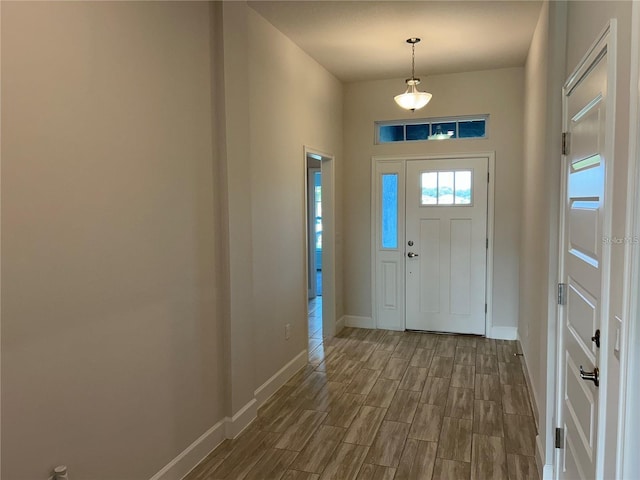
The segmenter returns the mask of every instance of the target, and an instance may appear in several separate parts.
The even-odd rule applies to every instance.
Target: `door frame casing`
[[[450,160],[476,158],[486,158],[488,162],[489,177],[487,195],[487,231],[488,245],[486,259],[486,286],[485,299],[487,306],[487,310],[485,318],[485,335],[489,338],[516,340],[505,334],[504,328],[493,326],[493,261],[495,184],[495,152],[480,152],[449,154],[429,155],[416,154],[410,155],[377,155],[372,157],[371,170],[371,275],[372,317],[374,328],[380,328],[378,321],[378,303],[376,267],[378,262],[376,241],[380,215],[378,200],[376,169],[377,163],[402,163],[402,174],[399,178],[403,186],[400,190],[405,191],[404,186],[406,179],[406,162],[418,160]],[[402,232],[401,237],[404,239],[406,208],[398,212],[398,230]],[[400,330],[404,330],[406,326],[406,319],[403,312]],[[402,271],[399,276],[404,280],[404,263],[402,263]],[[405,245],[398,249],[404,253]],[[401,293],[404,297],[406,285]],[[398,203],[404,205],[404,199]]]
[[[615,125],[616,47],[616,22],[613,18],[602,31],[567,79],[562,89],[562,132],[568,131],[567,104],[567,92],[586,75],[603,50],[606,49],[607,63],[607,91],[606,104],[608,120],[605,126],[605,145],[604,149],[605,163],[605,177],[604,194],[605,202],[602,232],[603,237],[612,237],[612,206]],[[561,429],[564,421],[562,414],[564,399],[564,305],[557,305],[555,376],[555,390],[556,394],[554,409],[555,427]],[[558,270],[557,283],[563,283],[565,272],[564,265],[565,257],[566,225],[567,167],[568,156],[562,154],[560,195]],[[611,245],[603,242],[602,249],[602,263],[603,263],[600,306],[600,330],[606,333],[609,329],[610,289],[611,285]],[[604,466],[604,433],[606,428],[607,378],[604,374],[600,381],[598,401],[598,424],[596,460],[596,478],[602,478],[602,470]],[[609,343],[605,340],[600,348],[598,369],[606,374],[608,367]],[[554,479],[558,479],[560,475],[560,449],[556,449],[553,461]]]
[[[627,205],[627,214],[626,233],[632,240],[625,244],[625,279],[624,312],[625,316],[622,328],[622,340],[620,362],[620,407],[618,427],[618,449],[616,461],[616,470],[622,478],[629,478],[640,470],[640,457],[637,453],[640,448],[640,433],[637,428],[629,428],[629,425],[640,425],[640,413],[636,407],[640,402],[640,391],[636,388],[627,388],[640,373],[640,246],[637,241],[640,237],[640,20],[640,4],[634,2],[632,7],[631,59],[629,151]]]
[[[304,185],[303,199],[304,237],[305,241],[304,256],[304,278],[307,279],[309,274],[309,231],[307,219],[309,206],[309,191],[307,173],[307,158],[311,156],[321,161],[321,167],[323,195],[322,201],[323,219],[322,286],[322,315],[323,337],[332,338],[337,333],[336,312],[336,237],[335,212],[336,199],[335,184],[335,156],[314,148],[303,145],[303,176],[302,180]],[[308,303],[308,289],[304,288],[304,294],[305,310]],[[308,329],[308,314],[306,320]]]

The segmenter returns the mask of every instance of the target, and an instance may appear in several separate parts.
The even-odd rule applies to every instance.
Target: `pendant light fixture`
[[[420,82],[420,79],[415,77],[415,44],[419,43],[422,39],[413,37],[406,40],[412,47],[412,71],[411,78],[406,79],[407,89],[405,93],[398,95],[394,97],[395,102],[401,107],[408,110],[414,111],[422,108],[428,104],[432,97],[431,93],[417,91],[417,86]]]

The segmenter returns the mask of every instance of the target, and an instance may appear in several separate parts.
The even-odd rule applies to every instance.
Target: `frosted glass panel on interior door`
[[[438,172],[425,172],[421,174],[421,205],[434,205],[438,203]]]
[[[471,204],[471,186],[472,176],[471,171],[455,171],[455,204],[458,205]]]
[[[381,234],[382,240],[382,248],[394,249],[398,248],[398,174],[382,174],[382,189],[381,193],[382,203],[381,207],[382,217],[382,230]]]

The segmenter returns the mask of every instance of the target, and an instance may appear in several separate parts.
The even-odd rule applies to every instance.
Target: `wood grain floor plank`
[[[534,457],[532,457],[514,454],[507,454],[507,463],[509,480],[539,480],[540,478],[537,468],[536,462]]]
[[[419,403],[408,436],[413,439],[431,442],[437,442],[440,436],[444,407],[422,403]]]
[[[409,424],[413,421],[414,415],[421,397],[421,393],[419,392],[403,390],[398,389],[388,409],[385,420],[407,423]]]
[[[498,402],[479,400],[475,400],[474,409],[474,422],[473,429],[474,433],[490,436],[499,437],[504,437],[503,418],[503,411],[501,406]]]
[[[386,364],[391,357],[392,352],[383,350],[375,350],[364,364],[364,368],[375,370],[382,370],[385,368]]]
[[[471,472],[471,464],[469,463],[455,461],[439,458],[437,458],[434,467],[433,480],[469,480]]]
[[[501,392],[500,383],[498,375],[477,374],[475,382],[475,399],[488,400],[499,402],[501,402]]]
[[[387,408],[391,403],[400,382],[399,380],[392,380],[379,378],[369,394],[367,396],[364,403],[366,405]]]
[[[406,360],[410,360],[414,353],[416,349],[416,343],[412,341],[401,340],[396,346],[396,347],[392,354],[392,357],[402,358]]]
[[[462,418],[472,420],[474,415],[474,390],[465,388],[452,388],[449,389],[445,411],[445,416],[455,418]]]
[[[481,374],[498,375],[498,366],[497,357],[494,355],[481,354],[479,352],[476,356],[476,373]]]
[[[380,371],[366,368],[363,368],[356,373],[353,379],[349,384],[346,391],[350,393],[362,395],[367,395],[373,387],[380,374]]]
[[[472,421],[467,419],[460,419],[448,417],[444,417],[442,424],[442,430],[439,439],[437,457],[452,460],[464,462],[471,462],[472,427]]]
[[[459,343],[456,347],[456,350],[454,360],[454,364],[468,365],[475,366],[476,360],[476,348],[468,346],[461,346]]]
[[[497,353],[495,340],[486,338],[478,338],[476,345],[477,353],[479,354],[492,355],[496,355]]]
[[[451,377],[451,382],[450,386],[454,388],[468,388],[473,389],[475,385],[475,366],[457,364],[453,365],[453,369]]]
[[[460,336],[459,338],[458,336],[457,346],[463,347],[467,347],[476,348],[477,342],[479,340],[477,337],[473,336]]]
[[[366,397],[362,395],[344,393],[337,401],[329,412],[323,423],[325,425],[340,427],[345,429],[349,427],[364,403]]]
[[[406,369],[398,388],[404,390],[410,390],[420,392],[422,391],[426,380],[428,376],[428,369],[423,367],[414,367],[410,366],[406,368]]]
[[[335,452],[333,457],[321,475],[320,480],[356,480],[357,476],[367,454],[368,450],[367,446],[358,445],[346,443],[341,443]]]
[[[456,349],[456,340],[444,339],[439,339],[435,352],[435,355],[445,357],[455,357]]]
[[[535,443],[536,431],[533,417],[517,415],[503,415],[504,424],[506,452],[530,456],[535,456]]]
[[[447,401],[450,382],[450,378],[428,377],[425,383],[420,400],[420,402],[444,407]]]
[[[307,472],[303,472],[292,470],[287,470],[281,480],[319,480],[320,476],[316,474],[312,474]]]
[[[309,410],[303,410],[300,415],[292,425],[286,430],[282,434],[281,438],[275,446],[277,448],[295,451],[301,451],[308,441],[325,419],[327,417],[327,413]]]
[[[235,442],[231,452],[213,473],[213,478],[217,480],[235,480],[244,478],[247,474],[268,448],[272,448],[274,441],[279,439],[281,434],[257,431],[259,432],[246,432]]]
[[[401,380],[404,374],[409,362],[409,360],[403,358],[391,356],[386,366],[379,377],[384,378],[391,380]]]
[[[394,480],[431,480],[436,459],[437,443],[433,442],[426,442],[408,438],[398,466]]]
[[[516,385],[525,385],[525,379],[520,364],[498,362],[498,366],[500,381],[501,384]]]
[[[502,437],[494,437],[483,435],[473,434],[473,443],[471,467],[471,480],[508,480],[507,463],[504,441]]]
[[[502,402],[504,410],[504,413],[530,416],[532,413],[529,402],[529,395],[526,385],[502,385]]]
[[[335,450],[341,442],[346,432],[346,429],[332,426],[321,425],[302,451],[299,454],[291,465],[291,469],[307,472],[320,474],[329,462]]]
[[[410,366],[418,367],[429,368],[434,354],[434,349],[417,348],[414,353],[410,361]]]
[[[433,350],[437,347],[438,339],[439,335],[431,334],[421,334],[418,340],[417,345],[418,348],[421,348]]]
[[[281,479],[288,467],[293,461],[297,454],[297,452],[272,448],[267,450],[249,471],[243,480],[277,480]]]
[[[357,480],[394,480],[396,469],[394,468],[386,467],[378,465],[368,464],[364,463],[362,466],[358,475]]]
[[[517,355],[517,347],[515,341],[513,343],[505,344],[501,344],[496,346],[497,354],[498,361],[506,363],[519,363],[520,361]]]
[[[429,372],[429,376],[444,378],[450,378],[452,373],[453,365],[453,355],[450,357],[438,356],[437,354],[433,357]]]
[[[376,434],[383,420],[387,410],[383,408],[368,406],[363,406],[358,413],[347,431],[343,441],[347,443],[369,446],[373,443]]]
[[[409,424],[405,423],[389,421],[383,421],[377,433],[376,437],[364,462],[389,467],[397,468],[406,441],[410,426]]]

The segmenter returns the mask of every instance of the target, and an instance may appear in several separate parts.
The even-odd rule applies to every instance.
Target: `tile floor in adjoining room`
[[[516,343],[475,337],[346,328],[336,337],[323,343],[321,338],[314,338],[310,328],[310,340],[318,345],[310,352],[308,365],[287,382],[258,412],[258,418],[237,439],[225,441],[188,476],[186,480],[459,480],[531,480],[539,478],[535,461],[535,428],[520,360],[516,354]]]

